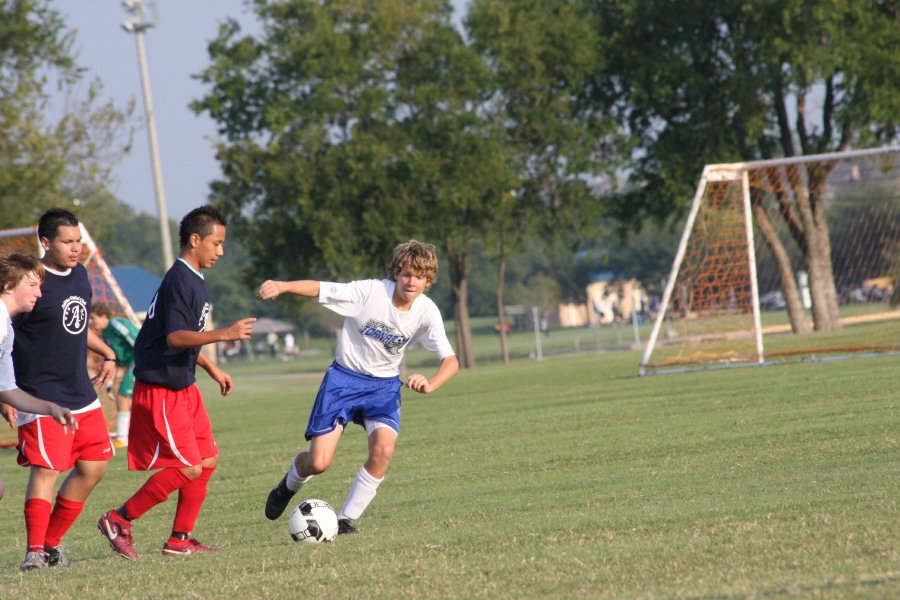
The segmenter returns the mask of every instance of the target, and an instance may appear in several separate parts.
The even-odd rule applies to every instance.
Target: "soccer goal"
[[[86,268],[90,279],[93,295],[93,302],[103,302],[109,305],[110,309],[114,314],[126,317],[139,327],[140,322],[109,268],[99,248],[91,237],[83,223],[80,226],[83,243],[80,261]],[[16,252],[28,253],[40,257],[43,253],[37,234],[37,225],[23,228],[0,230],[0,251],[5,253]]]
[[[900,274],[900,146],[874,149],[740,163],[708,165],[704,167],[640,366],[640,374],[686,370],[900,351],[900,289],[896,289]]]

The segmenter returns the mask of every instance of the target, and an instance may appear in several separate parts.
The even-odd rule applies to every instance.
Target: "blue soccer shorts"
[[[402,383],[398,377],[378,378],[360,374],[334,362],[328,369],[320,387],[311,414],[305,435],[306,441],[331,432],[338,426],[344,427],[350,421],[364,427],[367,420],[383,423],[399,434]]]

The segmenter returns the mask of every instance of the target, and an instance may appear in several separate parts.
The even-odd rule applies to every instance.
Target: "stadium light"
[[[131,14],[131,18],[122,23],[122,27],[126,32],[135,34],[141,78],[151,157],[151,161],[160,227],[164,264],[162,269],[167,270],[174,261],[165,193],[164,189],[150,84],[146,56],[143,39],[143,33],[158,24],[156,5],[151,2],[150,7],[152,19],[146,18],[147,8],[142,0],[124,0],[122,4],[126,11]]]

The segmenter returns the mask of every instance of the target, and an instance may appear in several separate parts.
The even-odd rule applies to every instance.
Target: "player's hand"
[[[430,393],[433,389],[430,384],[428,379],[423,375],[419,373],[414,373],[407,378],[406,387],[414,391],[425,394]]]
[[[15,429],[16,427],[17,412],[15,408],[9,405],[4,403],[0,403],[0,411],[2,411],[2,415],[9,425],[11,429]]]
[[[91,379],[91,382],[102,387],[108,383],[113,381],[116,373],[116,363],[112,361],[103,361],[100,371],[95,377]]]
[[[219,368],[209,374],[220,386],[220,391],[222,396],[225,397],[231,394],[234,386],[233,381],[230,375]]]
[[[227,328],[226,333],[228,341],[246,340],[250,340],[252,332],[252,323],[256,321],[256,318],[246,318],[235,322]]]
[[[78,423],[72,412],[68,409],[67,409],[54,404],[53,405],[50,411],[50,416],[58,423],[63,426],[66,433],[71,429],[73,433],[78,429]]]
[[[265,280],[260,286],[257,293],[257,297],[261,300],[272,300],[276,298],[280,295],[281,291],[278,285],[278,282],[271,280]]]

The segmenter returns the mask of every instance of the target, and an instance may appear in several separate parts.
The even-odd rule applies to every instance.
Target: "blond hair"
[[[428,279],[429,285],[435,282],[438,269],[438,261],[436,248],[432,245],[414,240],[400,244],[394,248],[390,264],[388,268],[388,275],[391,280],[396,281],[399,274],[405,267],[418,275]]]
[[[45,278],[45,270],[43,264],[35,257],[31,255],[20,253],[4,254],[0,253],[0,292],[16,288],[19,284],[28,274],[34,273],[42,283]]]

